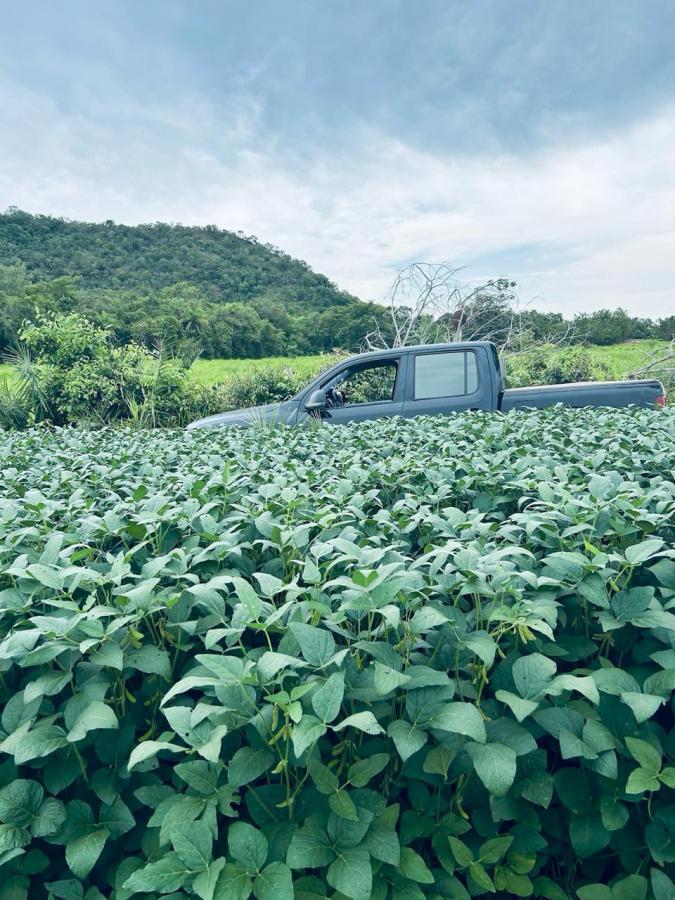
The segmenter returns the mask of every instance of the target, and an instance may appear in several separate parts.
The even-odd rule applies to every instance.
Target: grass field
[[[638,340],[604,347],[592,347],[588,348],[593,357],[604,364],[610,369],[612,377],[620,378],[643,365],[652,353],[665,349],[668,345],[668,341],[656,340]]]
[[[229,380],[237,375],[246,373],[256,369],[274,365],[288,365],[301,374],[312,375],[320,363],[322,356],[303,356],[299,357],[273,357],[261,359],[213,360],[197,360],[192,369],[200,382],[209,385]],[[594,358],[608,367],[613,378],[620,378],[639,367],[650,354],[667,346],[667,342],[656,340],[641,340],[603,347],[592,347],[588,348]]]
[[[272,357],[257,359],[198,359],[193,366],[193,371],[197,379],[206,386],[229,381],[239,375],[270,366],[281,366],[288,365],[301,375],[307,375],[308,379],[313,375],[323,358],[320,354],[295,357]],[[651,353],[667,346],[667,342],[656,340],[638,340],[604,347],[589,347],[591,355],[609,368],[613,378],[620,378],[637,368]],[[11,377],[12,372],[11,367],[5,364],[0,364],[0,378],[5,375]]]
[[[195,375],[200,382],[206,385],[211,385],[227,381],[239,375],[249,373],[254,370],[274,366],[290,366],[300,374],[307,374],[310,378],[323,358],[321,355],[313,356],[288,357],[272,357],[256,359],[199,359],[194,363],[192,368]]]

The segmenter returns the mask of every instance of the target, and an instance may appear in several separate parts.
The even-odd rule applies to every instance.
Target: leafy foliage
[[[0,505],[0,831],[1,897],[128,898],[407,900],[480,896],[567,898],[672,898],[675,873],[675,736],[672,711],[675,685],[673,411],[553,409],[509,415],[467,414],[447,419],[383,420],[346,427],[209,432],[35,430],[5,436],[0,452],[4,475]]]
[[[586,381],[611,380],[611,374],[607,366],[591,354],[587,349],[576,346],[556,351],[545,345],[525,354],[508,357],[506,367],[509,386],[516,387],[545,384],[562,384]]]
[[[0,215],[0,350],[15,347],[24,320],[35,318],[35,312],[79,312],[110,331],[119,344],[136,343],[152,349],[158,340],[199,346],[205,358],[257,358],[283,354],[294,355],[330,351],[337,347],[357,352],[365,336],[375,328],[390,342],[394,334],[383,306],[359,300],[272,245],[260,243],[255,237],[211,227],[189,227],[159,223],[134,226],[119,225],[111,221],[95,224],[31,214],[12,208]],[[655,321],[632,317],[622,310],[602,310],[575,317],[575,340],[601,345],[648,337],[669,340],[675,333],[674,316]],[[470,311],[471,328],[464,330],[464,337],[493,339],[500,343],[511,327],[512,317],[507,300],[514,283],[500,278],[477,293]],[[527,309],[518,315],[517,328],[525,341],[538,344],[566,336],[571,323],[558,314]],[[448,330],[442,323],[429,318],[417,337],[426,343]]]
[[[154,427],[159,424],[180,425],[206,412],[216,411],[222,406],[218,391],[203,387],[192,379],[186,362],[170,355],[161,347],[153,352],[133,343],[122,347],[112,344],[109,333],[78,313],[40,315],[36,323],[25,323],[20,334],[23,345],[12,357],[15,373],[14,382],[6,384],[0,404],[0,425],[11,428],[46,422],[60,425],[89,422],[99,424],[131,420],[142,426]]]
[[[94,224],[30,214],[12,208],[0,216],[0,349],[14,346],[23,321],[39,312],[78,312],[111,330],[118,343],[136,343],[152,348],[158,340],[198,344],[206,358],[256,358],[287,353],[294,355],[346,347],[355,351],[379,308],[338,289],[327,277],[313,272],[308,265],[253,237],[212,227],[188,227],[158,223],[131,227],[110,222]]]

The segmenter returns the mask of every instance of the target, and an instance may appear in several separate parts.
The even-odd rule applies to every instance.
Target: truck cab
[[[470,409],[495,410],[502,382],[498,356],[494,345],[484,342],[424,345],[372,352],[347,359],[323,373],[294,398],[298,403],[298,422],[308,415],[318,415],[330,424],[392,416],[411,417],[421,415],[447,414]]]

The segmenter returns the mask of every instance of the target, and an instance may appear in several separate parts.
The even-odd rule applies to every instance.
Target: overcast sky
[[[675,1],[659,0],[203,0],[28,0],[3,3],[0,49],[0,205],[80,219],[218,225],[275,244],[365,299],[381,300],[397,269],[414,260],[464,265],[467,281],[507,275],[521,282],[521,296],[543,309],[569,312],[621,305],[635,314],[657,316],[675,313]]]

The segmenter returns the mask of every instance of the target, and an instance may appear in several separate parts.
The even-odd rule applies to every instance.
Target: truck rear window
[[[476,392],[478,385],[478,377],[476,357],[474,351],[448,351],[437,353],[423,353],[415,356],[415,376],[414,399],[428,399],[466,395]]]

